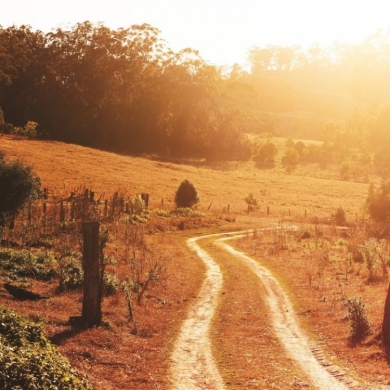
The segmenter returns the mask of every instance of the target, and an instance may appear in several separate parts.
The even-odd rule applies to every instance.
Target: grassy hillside
[[[150,194],[152,208],[160,208],[163,202],[164,207],[172,208],[175,191],[183,180],[187,179],[194,184],[200,195],[200,210],[207,210],[211,204],[210,211],[221,213],[230,205],[230,212],[244,212],[246,208],[245,198],[250,192],[259,200],[259,212],[264,214],[269,206],[271,216],[277,218],[288,214],[289,210],[292,217],[303,217],[306,209],[308,218],[316,217],[327,218],[339,207],[343,207],[347,214],[348,219],[355,219],[357,214],[361,216],[368,189],[368,183],[339,181],[337,172],[321,169],[316,165],[306,165],[298,167],[292,174],[286,174],[278,162],[274,170],[256,169],[254,162],[216,163],[212,165],[197,161],[191,165],[178,162],[164,162],[138,157],[131,157],[58,142],[25,140],[3,136],[0,140],[0,149],[5,151],[9,158],[23,158],[25,162],[33,166],[36,173],[41,177],[43,185],[55,196],[68,196],[74,188],[83,185],[99,194],[104,194],[108,197],[118,190],[130,195],[143,192]]]

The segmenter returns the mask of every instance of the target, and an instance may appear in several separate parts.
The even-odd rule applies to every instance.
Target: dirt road
[[[189,312],[188,317],[183,324],[172,355],[172,384],[174,389],[186,390],[203,389],[222,390],[225,388],[221,377],[213,359],[209,335],[210,323],[215,311],[218,301],[218,296],[221,290],[223,282],[220,269],[208,253],[199,246],[196,241],[209,236],[200,236],[202,237],[192,238],[187,241],[188,246],[198,254],[205,264],[207,268],[206,276],[200,291]]]
[[[288,297],[278,282],[269,271],[253,259],[223,242],[239,237],[238,232],[217,239],[221,234],[208,235],[189,239],[187,243],[205,263],[207,268],[206,276],[200,292],[189,312],[187,320],[183,324],[172,355],[172,389],[199,389],[222,390],[225,386],[212,356],[209,334],[211,321],[218,303],[218,297],[223,284],[222,274],[218,265],[207,252],[195,242],[205,238],[216,237],[215,243],[240,261],[244,261],[261,280],[265,287],[267,295],[266,300],[272,315],[273,328],[275,333],[291,358],[298,362],[311,380],[312,388],[327,390],[347,390],[348,386],[337,379],[338,371],[331,373],[318,361],[307,339],[300,328],[298,321]]]

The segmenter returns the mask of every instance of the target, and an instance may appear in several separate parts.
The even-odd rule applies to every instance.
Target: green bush
[[[355,343],[360,341],[369,334],[370,328],[367,317],[365,311],[365,306],[363,302],[361,297],[354,297],[356,298],[348,299],[347,301],[348,317],[350,321],[350,340]]]
[[[79,288],[83,285],[84,275],[81,260],[73,256],[69,256],[61,260],[60,269],[60,283],[59,287],[60,291],[70,290],[74,290]]]
[[[105,271],[103,281],[104,291],[104,295],[107,296],[115,295],[118,291],[119,285],[119,281],[117,277],[116,276],[106,272]]]
[[[274,143],[267,141],[259,146],[255,155],[252,159],[260,165],[267,164],[273,164],[275,161],[276,155],[277,157],[278,150]]]
[[[75,290],[83,287],[84,280],[84,273],[82,265],[81,260],[74,256],[70,256],[65,258],[61,261],[60,272],[60,278],[59,291]],[[118,278],[114,275],[105,272],[103,280],[104,295],[108,296],[116,294],[118,290],[119,286],[119,282]]]
[[[49,280],[53,278],[57,275],[57,262],[54,256],[48,252],[40,252],[34,253],[24,250],[19,251],[6,249],[0,249],[0,269],[6,272],[6,276],[12,279],[16,279],[22,277],[28,277],[40,280]]]
[[[85,380],[80,377],[71,367],[69,363],[47,339],[40,325],[30,321],[26,318],[14,312],[0,306],[0,342],[1,346],[0,359],[0,389],[5,390],[28,389],[56,389],[67,390],[73,389],[82,390],[92,389],[92,386]]]
[[[177,190],[175,196],[175,203],[177,208],[191,208],[197,204],[199,203],[199,197],[197,191],[192,183],[191,184],[188,180],[184,180],[180,185]]]
[[[0,151],[0,227],[4,227],[10,217],[15,216],[20,209],[30,200],[36,199],[41,196],[40,188],[41,184],[40,179],[32,173],[32,169],[19,160],[15,160],[9,162],[5,160],[5,153]]]

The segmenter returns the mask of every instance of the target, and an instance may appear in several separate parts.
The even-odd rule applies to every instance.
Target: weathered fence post
[[[70,217],[72,221],[75,219],[75,200],[72,200],[71,203],[71,217]]]
[[[83,222],[82,224],[83,242],[84,240],[83,249],[84,288],[82,311],[82,324],[88,327],[97,326],[101,324],[102,316],[101,306],[102,300],[102,291],[103,289],[102,282],[99,241],[99,222]]]
[[[63,223],[65,220],[65,212],[63,202],[60,202],[60,223]]]

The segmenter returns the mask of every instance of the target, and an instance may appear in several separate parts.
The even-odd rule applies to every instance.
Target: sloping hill
[[[199,165],[187,165],[178,163],[164,162],[138,157],[125,156],[75,145],[56,142],[18,139],[3,135],[0,139],[0,150],[4,150],[9,158],[21,158],[34,167],[35,172],[41,177],[43,186],[49,189],[52,195],[58,196],[69,195],[74,188],[85,186],[99,194],[104,194],[108,197],[118,190],[130,195],[143,192],[150,193],[151,207],[161,207],[162,200],[165,207],[172,207],[175,191],[184,179],[191,181],[200,193],[200,209],[206,210],[211,205],[210,210],[220,213],[229,206],[231,212],[244,212],[247,206],[244,200],[250,192],[258,199],[261,213],[265,213],[268,206],[272,216],[278,218],[289,213],[293,216],[304,216],[306,209],[308,219],[315,216],[328,218],[338,207],[343,207],[349,219],[356,218],[356,214],[360,214],[368,191],[368,184],[342,181],[333,178],[325,171],[317,171],[316,177],[309,176],[307,168],[298,168],[293,174],[287,175],[278,167],[274,170],[260,170],[255,167],[253,162],[241,162],[221,163],[213,166]]]

